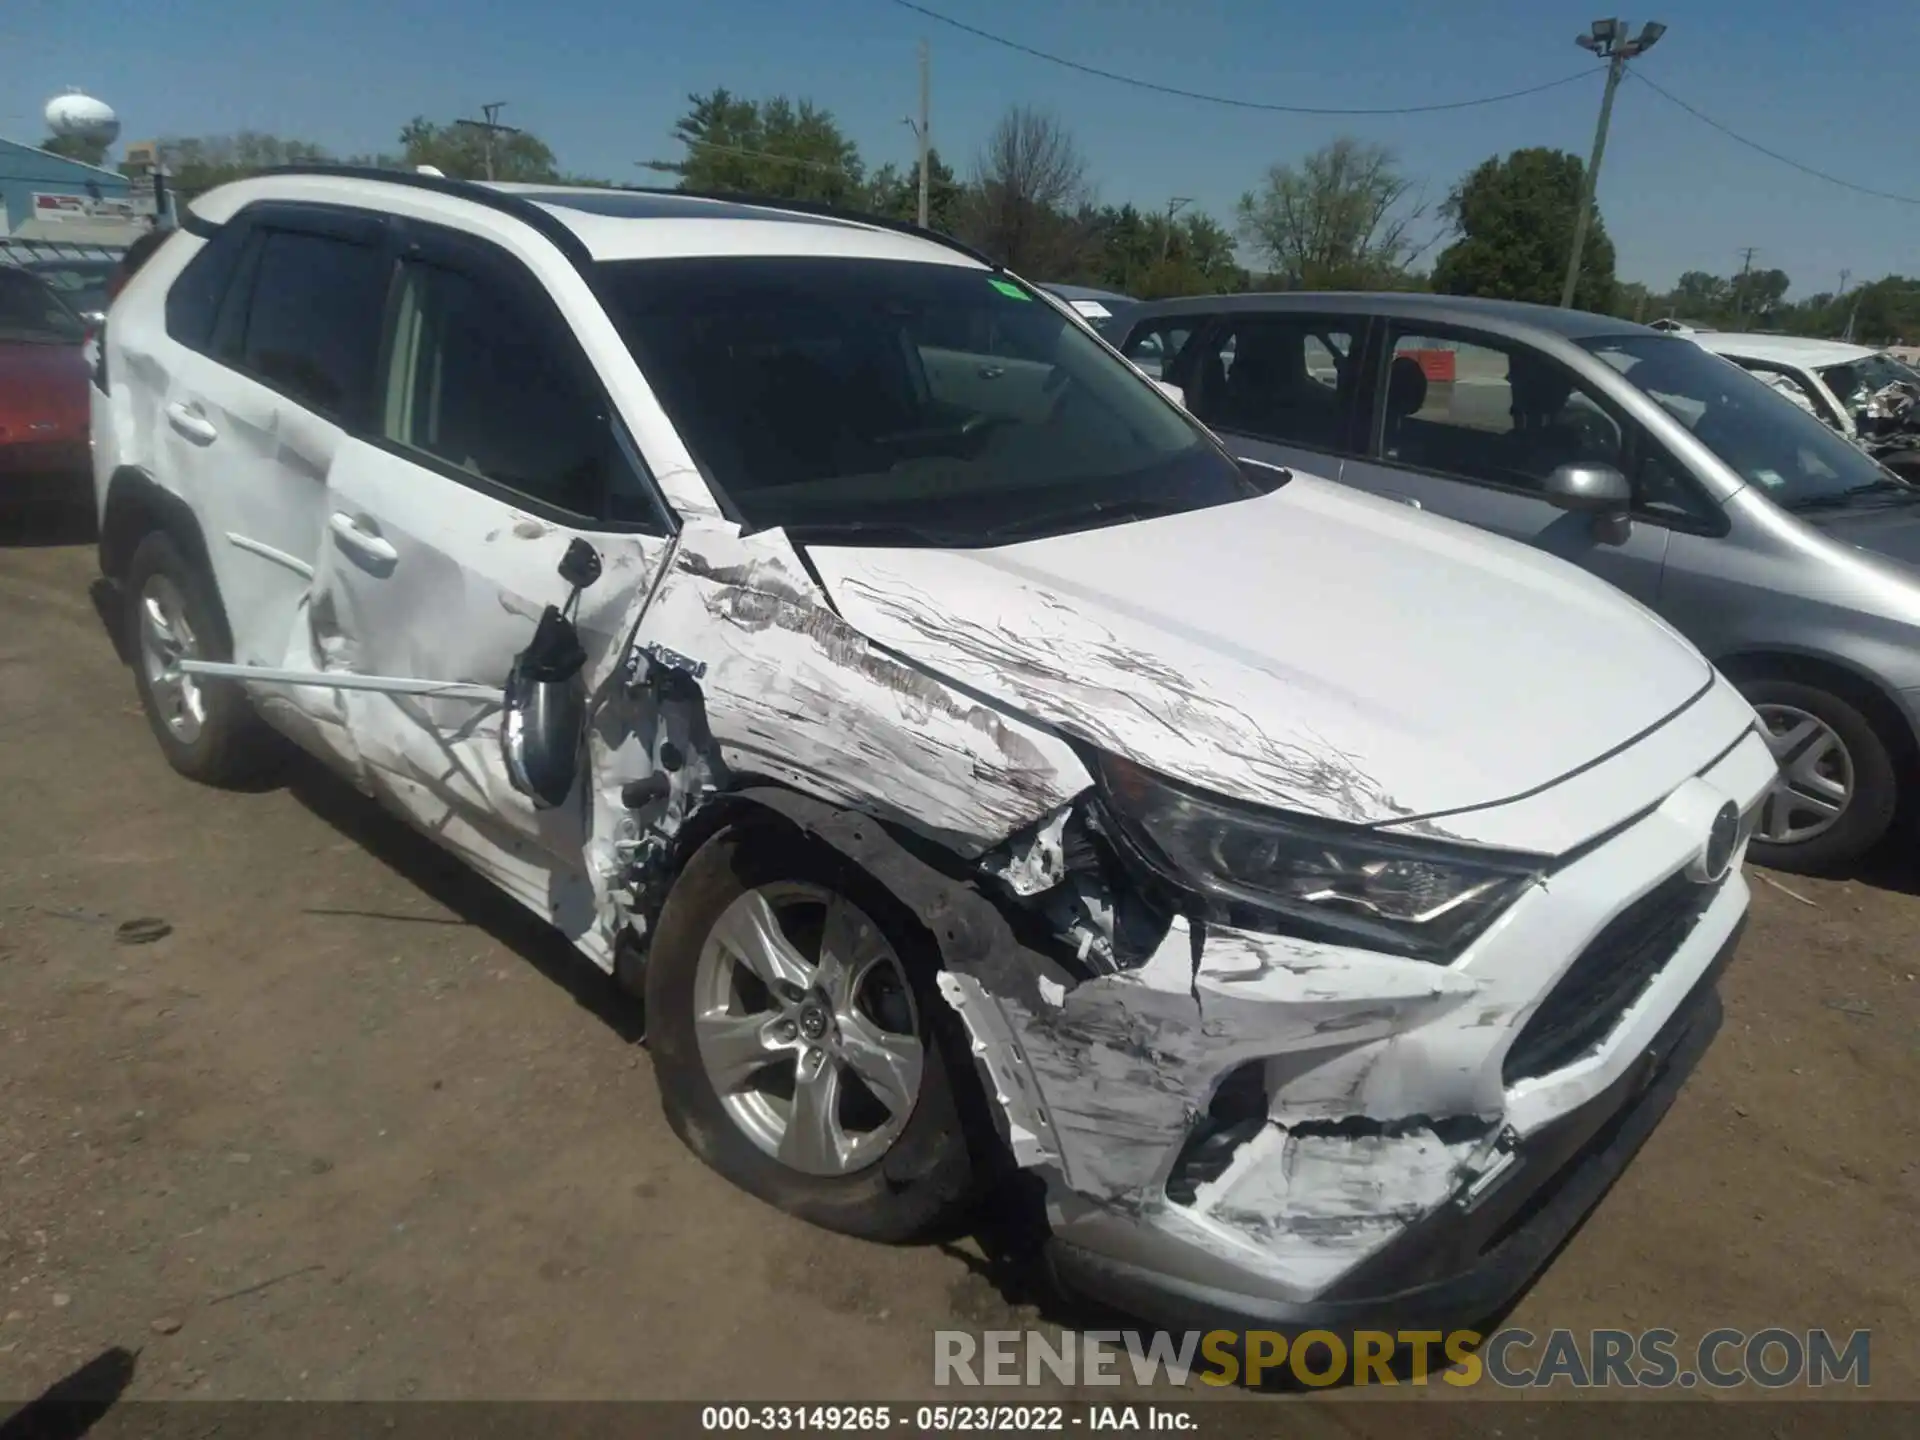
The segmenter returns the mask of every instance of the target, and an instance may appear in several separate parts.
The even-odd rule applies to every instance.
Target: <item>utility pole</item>
[[[1650,50],[1667,28],[1658,22],[1646,22],[1638,36],[1628,39],[1629,22],[1609,19],[1594,22],[1590,32],[1577,37],[1576,44],[1610,61],[1590,162],[1585,174],[1560,307],[1572,308],[1585,241],[1590,222],[1615,94],[1629,60]]]
[[[1192,202],[1190,197],[1176,197],[1169,199],[1166,214],[1166,221],[1163,231],[1163,241],[1160,259],[1163,263],[1168,259],[1172,232],[1172,223],[1176,214]]]
[[[1736,321],[1744,319],[1744,310],[1747,287],[1746,283],[1751,273],[1752,259],[1758,247],[1749,246],[1742,249],[1743,265],[1733,284],[1734,313]]]
[[[484,120],[460,118],[455,121],[456,125],[481,131],[483,138],[484,176],[487,181],[495,180],[494,137],[499,134],[516,135],[522,133],[518,128],[498,123],[497,116],[507,102],[491,102],[481,106]]]
[[[918,146],[918,189],[917,222],[921,229],[929,229],[930,197],[930,104],[929,47],[924,40],[919,43],[919,118],[904,117],[903,121],[916,135]]]

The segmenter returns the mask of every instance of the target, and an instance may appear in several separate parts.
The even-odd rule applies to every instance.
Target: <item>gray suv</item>
[[[1858,859],[1920,795],[1920,492],[1742,370],[1688,340],[1616,319],[1520,303],[1413,294],[1292,293],[1170,300],[1133,307],[1107,333],[1125,353],[1183,392],[1187,406],[1243,457],[1296,467],[1434,514],[1521,539],[1602,576],[1671,622],[1733,679],[1761,715],[1782,770],[1757,824],[1754,858],[1785,870],[1830,871]]]

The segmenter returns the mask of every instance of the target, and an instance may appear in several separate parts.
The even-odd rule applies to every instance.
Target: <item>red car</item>
[[[24,269],[0,264],[0,507],[11,509],[32,498],[77,503],[88,495],[90,486],[88,374],[82,351],[85,324],[44,282]]]

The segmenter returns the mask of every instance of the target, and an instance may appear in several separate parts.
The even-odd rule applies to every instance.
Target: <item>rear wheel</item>
[[[645,972],[649,1042],[668,1120],[695,1153],[747,1192],[822,1227],[889,1242],[918,1238],[954,1222],[975,1196],[977,1171],[953,1072],[966,1062],[950,1010],[937,992],[928,941],[883,888],[824,848],[774,827],[725,830],[689,860],[663,910]]]
[[[177,667],[182,659],[230,661],[232,650],[226,622],[210,581],[183,554],[169,535],[156,531],[142,539],[129,562],[124,588],[128,607],[125,632],[131,644],[137,686],[151,728],[170,765],[184,776],[213,785],[238,785],[254,781],[267,771],[279,753],[272,733],[259,719],[237,683],[185,675]]]
[[[1868,719],[1849,701],[1817,687],[1793,681],[1765,679],[1746,682],[1741,689],[1762,719],[1766,739],[1781,771],[1763,801],[1754,828],[1751,856],[1761,865],[1801,873],[1820,874],[1850,866],[1882,839],[1894,819],[1898,797],[1895,770],[1888,745]]]

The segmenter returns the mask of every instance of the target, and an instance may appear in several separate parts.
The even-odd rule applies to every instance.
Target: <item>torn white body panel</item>
[[[1265,498],[986,550],[809,549],[838,610],[865,634],[937,671],[1139,763],[1236,799],[1371,825],[1495,803],[1551,783],[1664,721],[1713,682],[1700,655],[1601,581],[1533,550],[1302,475]],[[1502,695],[1499,724],[1488,724],[1487,695]]]
[[[657,642],[699,662],[708,724],[730,770],[780,780],[808,792],[891,819],[974,854],[1083,791],[1091,781],[1071,747],[1010,709],[968,695],[881,650],[835,614],[778,531],[741,538],[728,527],[697,522],[682,536],[675,563],[639,626],[638,645]]]
[[[1756,804],[1774,774],[1764,743],[1752,734],[1705,772],[1682,783],[1651,813],[1534,887],[1454,965],[1442,966],[1265,934],[1176,923],[1144,966],[1073,986],[1060,1003],[948,989],[977,1038],[1004,1024],[1031,1070],[1031,1089],[1004,1077],[995,1086],[1021,1094],[1022,1125],[1050,1127],[1058,1152],[1032,1162],[1051,1175],[1055,1234],[1090,1250],[1212,1283],[1245,1285],[1252,1274],[1277,1297],[1311,1297],[1492,1170],[1498,1136],[1525,1138],[1576,1111],[1623,1078],[1720,953],[1747,906],[1747,888],[1736,868],[1676,939],[1673,953],[1585,1052],[1539,1076],[1506,1075],[1508,1051],[1569,970],[1613,921],[1689,864],[1720,806]],[[1266,1123],[1186,1205],[1169,1198],[1168,1181],[1222,1081],[1248,1062],[1261,1068]],[[983,998],[995,1003],[997,1019],[979,1019]]]

